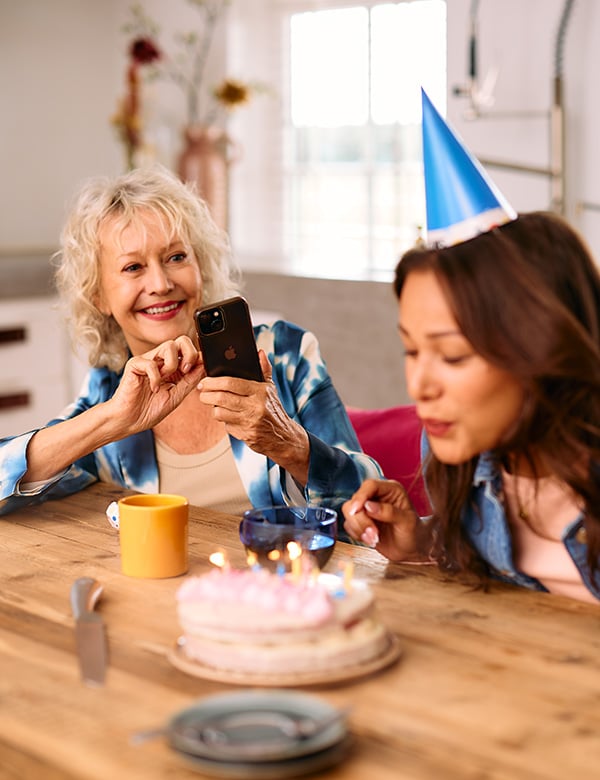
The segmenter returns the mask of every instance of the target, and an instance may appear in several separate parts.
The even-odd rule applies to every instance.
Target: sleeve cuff
[[[23,496],[30,496],[39,494],[62,478],[66,472],[64,469],[63,471],[46,480],[24,483],[20,483],[17,488],[16,494]]]

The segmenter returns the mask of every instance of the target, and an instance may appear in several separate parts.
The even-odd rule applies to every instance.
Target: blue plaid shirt
[[[363,453],[342,403],[331,381],[314,335],[286,322],[279,321],[270,326],[261,325],[254,328],[258,348],[265,350],[273,368],[273,379],[283,406],[288,415],[307,430],[310,442],[310,456],[308,480],[303,493],[306,502],[339,508],[368,477],[381,478],[381,470],[375,461]],[[152,431],[148,430],[106,445],[78,460],[53,480],[31,493],[21,494],[19,484],[27,469],[27,445],[36,430],[18,436],[0,439],[0,514],[6,514],[20,507],[74,493],[99,480],[116,484],[143,493],[159,492],[159,476]],[[232,452],[251,504],[258,506],[295,502],[286,489],[286,474],[276,463],[246,446],[243,442],[231,437]],[[123,375],[104,368],[94,368],[89,371],[80,397],[49,425],[71,418],[112,397]]]

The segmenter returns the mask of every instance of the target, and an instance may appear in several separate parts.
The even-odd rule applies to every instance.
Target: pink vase
[[[178,161],[178,173],[181,179],[195,184],[200,195],[206,202],[217,225],[226,231],[228,227],[228,193],[229,165],[234,160],[235,145],[223,129],[212,126],[193,125],[184,130],[184,147]]]

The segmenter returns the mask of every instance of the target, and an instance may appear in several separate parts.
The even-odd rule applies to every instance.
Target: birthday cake
[[[371,663],[390,651],[391,636],[377,617],[372,592],[366,584],[355,580],[347,584],[335,575],[321,574],[317,577],[282,577],[265,569],[253,570],[214,569],[209,574],[186,578],[176,594],[178,618],[183,632],[179,647],[186,659],[212,669],[253,675],[340,674],[340,670]]]

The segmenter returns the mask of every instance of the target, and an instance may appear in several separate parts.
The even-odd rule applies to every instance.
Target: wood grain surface
[[[400,641],[403,655],[395,665],[350,683],[305,688],[338,707],[352,706],[349,722],[355,738],[351,753],[341,764],[318,775],[333,780],[564,780],[600,777],[600,606],[496,584],[488,592],[474,590],[440,574],[435,567],[390,564],[374,550],[339,543],[326,570],[333,571],[345,558],[353,561],[356,576],[370,581],[381,618]],[[118,534],[105,519],[106,506],[124,494],[120,487],[96,485],[76,495],[18,512],[0,520],[0,778],[27,780],[197,778],[204,775],[187,765],[161,738],[137,746],[130,743],[135,731],[165,724],[175,712],[208,695],[242,688],[187,675],[167,661],[167,654],[179,634],[174,595],[183,579],[139,580],[121,575]],[[110,664],[104,688],[88,688],[80,682],[69,593],[72,582],[81,575],[98,579],[105,588],[98,607],[106,622]],[[233,565],[244,566],[244,552],[238,537],[239,518],[191,507],[189,575],[209,570],[208,554],[223,548]]]

